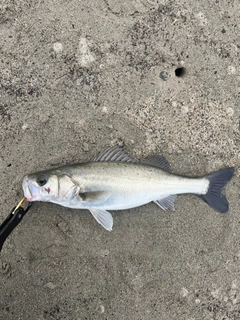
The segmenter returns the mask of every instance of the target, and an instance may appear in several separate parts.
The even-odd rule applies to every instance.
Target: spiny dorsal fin
[[[127,153],[125,153],[123,149],[117,145],[116,146],[110,147],[108,148],[91,159],[91,162],[129,162],[133,163],[136,162],[135,160],[130,157]]]
[[[169,162],[166,160],[164,156],[159,155],[155,155],[143,161],[145,162],[142,163],[149,165],[161,168],[170,173],[171,173],[171,170]]]

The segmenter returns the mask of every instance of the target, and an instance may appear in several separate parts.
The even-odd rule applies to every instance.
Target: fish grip
[[[24,216],[28,211],[33,203],[29,202],[26,208],[23,208],[22,203],[27,199],[23,198],[16,207],[13,208],[11,212],[8,216],[0,226],[0,252],[2,249],[2,247],[5,241],[10,234],[17,226],[22,220]]]

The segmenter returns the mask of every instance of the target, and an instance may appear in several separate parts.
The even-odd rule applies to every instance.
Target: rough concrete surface
[[[102,319],[177,320],[240,319],[240,192],[239,173],[240,151],[239,115],[240,79],[239,55],[240,41],[240,13],[238,0],[188,0],[98,0],[0,0],[0,182],[1,204],[0,218],[2,222],[22,196],[21,182],[24,174],[62,164],[86,161],[106,147],[119,143],[134,157],[141,159],[153,153],[163,154],[170,161],[174,173],[192,176],[199,176],[227,166],[236,166],[236,173],[226,190],[230,205],[230,211],[224,215],[217,213],[195,195],[178,195],[175,212],[165,212],[152,203],[142,207],[113,213],[114,227],[111,233],[104,230],[87,211],[74,210],[47,203],[36,203],[5,242],[1,255],[0,266],[1,289],[0,300],[0,319],[55,319]],[[184,68],[183,73],[175,75],[176,68]]]

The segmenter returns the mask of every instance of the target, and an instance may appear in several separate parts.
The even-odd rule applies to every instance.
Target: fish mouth
[[[37,196],[35,194],[34,196],[34,191],[36,191],[36,187],[35,187],[29,183],[28,178],[28,176],[25,176],[23,180],[22,186],[25,198],[30,202],[35,201],[33,200],[37,200]]]

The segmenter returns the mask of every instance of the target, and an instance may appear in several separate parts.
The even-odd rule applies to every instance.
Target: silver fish
[[[225,195],[222,194],[222,189],[232,177],[234,173],[234,167],[225,168],[204,177],[192,178],[175,175],[171,174],[169,164],[163,156],[154,156],[140,163],[134,160],[128,155],[118,145],[107,149],[91,160],[91,162],[61,166],[57,168],[51,169],[30,174],[25,176],[22,184],[25,197],[30,201],[43,201],[55,203],[66,207],[78,209],[88,209],[97,221],[107,230],[112,231],[113,221],[111,214],[106,210],[122,210],[140,206],[153,201],[164,210],[174,210],[174,201],[177,194],[191,193],[196,194],[203,198],[212,208],[222,213],[228,212],[228,202]]]

